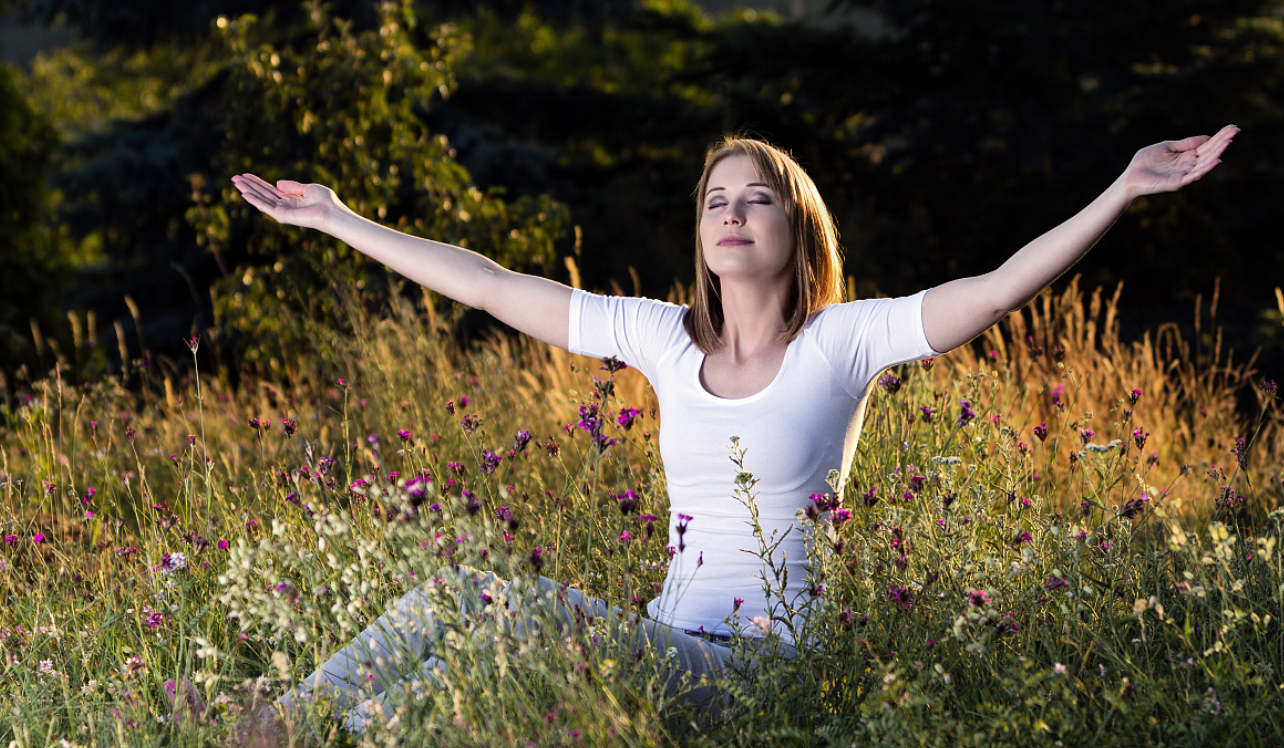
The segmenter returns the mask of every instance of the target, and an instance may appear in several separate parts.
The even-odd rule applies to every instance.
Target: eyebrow
[[[769,184],[758,182],[752,182],[745,185],[748,187],[763,187],[771,189]],[[711,187],[706,190],[706,194],[716,191],[724,190],[726,188],[718,186],[720,187]]]

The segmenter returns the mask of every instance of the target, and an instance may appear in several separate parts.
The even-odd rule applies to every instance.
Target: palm
[[[323,185],[298,183],[286,180],[279,181],[275,186],[252,174],[234,176],[232,181],[245,200],[258,209],[280,223],[310,228],[318,228],[329,211],[338,206],[339,202],[333,191]]]
[[[1199,179],[1220,163],[1220,156],[1239,131],[1237,127],[1230,125],[1223,128],[1215,136],[1197,136],[1178,141],[1169,141],[1150,146],[1137,152],[1125,173],[1126,182],[1136,196],[1175,191]]]

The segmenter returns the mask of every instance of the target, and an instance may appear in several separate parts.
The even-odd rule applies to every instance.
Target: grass
[[[310,329],[317,351],[298,360],[294,382],[174,374],[131,392],[110,376],[73,388],[54,375],[34,385],[7,414],[0,451],[4,498],[0,524],[1,744],[197,745],[264,742],[243,724],[254,712],[437,569],[461,563],[523,580],[538,572],[610,601],[623,615],[519,636],[491,606],[469,620],[446,614],[445,676],[406,688],[394,719],[352,736],[321,705],[283,726],[280,744],[533,745],[1127,745],[1278,744],[1284,740],[1284,569],[1281,557],[1281,423],[1273,392],[1257,387],[1250,362],[1234,364],[1213,341],[1189,345],[1169,327],[1128,345],[1117,336],[1114,300],[1072,288],[1006,320],[970,349],[891,371],[876,385],[845,501],[817,526],[799,639],[810,643],[796,660],[769,653],[715,684],[728,696],[718,711],[694,709],[664,686],[662,652],[620,646],[665,573],[667,500],[656,445],[655,401],[642,377],[525,340],[497,338],[461,351],[430,304],[400,300],[378,319],[351,308],[350,333]],[[174,723],[160,683],[180,674],[193,680],[210,705],[210,721]],[[753,457],[727,444],[741,471],[734,498],[753,507]],[[583,424],[594,407],[601,418],[603,450]],[[639,411],[627,430],[618,421],[626,407]]]

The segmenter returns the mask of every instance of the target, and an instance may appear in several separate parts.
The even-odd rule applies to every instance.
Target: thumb
[[[307,185],[291,180],[279,180],[276,184],[278,190],[286,194],[302,196],[305,192]]]
[[[1179,141],[1171,141],[1170,146],[1173,151],[1179,152],[1183,152],[1195,149],[1209,140],[1210,136],[1205,135],[1189,137]]]

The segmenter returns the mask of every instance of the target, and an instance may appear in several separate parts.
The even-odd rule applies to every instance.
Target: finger
[[[276,186],[281,192],[289,195],[302,196],[306,189],[307,185],[290,180],[278,180]]]
[[[1215,156],[1222,152],[1233,140],[1235,136],[1239,131],[1239,127],[1232,125],[1228,125],[1220,130],[1209,140],[1197,149],[1197,153],[1202,157],[1209,155]]]
[[[247,183],[258,187],[270,193],[279,193],[279,191],[269,183],[254,174],[247,173],[239,175],[241,180]]]
[[[1181,185],[1185,186],[1201,178],[1222,162],[1216,159],[1210,159],[1200,163],[1200,165],[1193,169],[1182,178]]]
[[[237,185],[243,196],[253,196],[260,200],[266,204],[274,205],[279,204],[286,198],[268,185],[249,182],[244,182]]]

